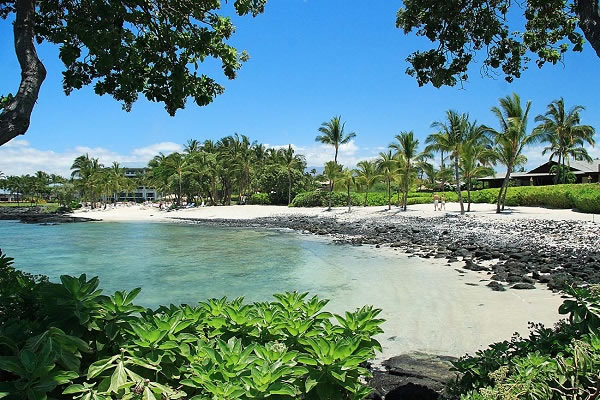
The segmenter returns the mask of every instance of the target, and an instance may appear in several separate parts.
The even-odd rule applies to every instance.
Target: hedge
[[[250,196],[250,197],[248,201],[248,204],[255,205],[271,205],[271,201],[268,193],[255,193]]]
[[[562,185],[509,187],[506,197],[506,206],[522,206],[545,207],[561,209],[570,209],[574,208],[581,212],[588,213],[600,213],[600,184],[564,184]],[[327,207],[327,192],[323,191],[302,192],[293,199],[291,207]],[[499,188],[471,191],[471,203],[487,203],[496,204]],[[408,196],[407,205],[433,203],[433,192],[410,192]],[[387,193],[375,192],[368,195],[368,206],[383,206],[388,204]],[[347,205],[346,193],[335,191],[332,205],[336,207]],[[351,193],[352,205],[363,205],[365,193]],[[459,200],[456,192],[435,192],[445,196],[447,202],[455,202]],[[391,203],[395,205],[398,201],[398,194],[392,194]],[[462,191],[463,201],[467,203],[467,191]]]

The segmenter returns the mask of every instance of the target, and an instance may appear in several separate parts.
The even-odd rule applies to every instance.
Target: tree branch
[[[600,58],[600,18],[598,0],[577,0],[575,4],[575,11],[579,20],[578,25],[583,32],[586,38],[596,52],[596,53]]]
[[[29,127],[31,114],[38,97],[39,90],[46,76],[46,69],[38,57],[34,44],[35,0],[15,0],[16,18],[13,29],[15,50],[21,69],[21,82],[17,93],[0,114],[0,146],[16,137],[25,133]]]

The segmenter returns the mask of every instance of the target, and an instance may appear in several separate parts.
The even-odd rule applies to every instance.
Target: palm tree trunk
[[[338,145],[336,143],[335,148],[335,152],[334,161],[337,165],[338,148]]]
[[[403,197],[403,207],[405,212],[407,209],[407,198],[409,186],[408,178],[409,172],[409,170],[408,172],[409,165],[405,174],[405,189]]]
[[[366,189],[364,204],[363,207],[366,207],[368,203],[368,185]]]
[[[288,205],[292,204],[291,203],[291,174],[288,170]]]
[[[558,184],[560,183],[561,165],[561,158],[562,154],[560,152],[559,154],[557,166],[557,174],[555,183]]]
[[[496,213],[500,213],[503,209],[503,200],[505,197],[508,186],[508,184],[512,167],[511,166],[507,166],[507,172],[502,185],[499,192],[497,203],[497,208]]]
[[[350,185],[348,185],[347,188],[347,194],[348,208],[348,212],[351,212],[351,206],[350,189]]]
[[[388,210],[391,210],[391,179],[388,179]]]
[[[397,193],[398,191],[397,198],[396,207],[400,207],[401,202],[401,198],[400,195],[402,191],[401,188],[401,182],[398,182],[398,188]]]
[[[471,210],[471,179],[469,178],[467,182],[467,197],[468,205],[467,212],[470,212]]]
[[[458,198],[460,206],[461,211],[461,215],[465,213],[463,201],[462,197],[460,181],[459,174],[459,159],[458,154],[455,154],[455,177],[456,181]]]
[[[330,211],[332,207],[332,197],[333,187],[334,185],[332,180],[330,183],[329,197],[328,200],[328,209],[326,210]]]

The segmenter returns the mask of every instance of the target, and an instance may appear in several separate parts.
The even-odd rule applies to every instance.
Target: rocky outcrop
[[[454,358],[450,357],[432,355],[418,352],[414,352],[393,357],[383,362],[383,370],[373,370],[373,379],[368,383],[375,391],[372,398],[390,400],[437,400],[443,394],[446,383],[455,379],[457,375],[450,370]]]
[[[62,213],[47,213],[40,207],[0,207],[0,220],[18,220],[24,223],[33,224],[48,224],[71,223],[84,222],[101,221],[96,219],[81,217],[77,217]]]

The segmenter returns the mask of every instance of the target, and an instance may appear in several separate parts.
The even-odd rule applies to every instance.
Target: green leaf
[[[109,392],[117,392],[119,388],[127,382],[127,375],[124,363],[121,361],[119,361],[111,377],[110,383]]]
[[[292,385],[285,383],[279,382],[275,382],[269,386],[268,391],[267,391],[269,395],[271,395],[275,394],[293,396],[296,395],[296,389]]]
[[[75,384],[67,387],[62,393],[63,394],[71,394],[84,392],[88,390],[89,389],[85,388],[82,384]]]
[[[97,361],[91,364],[89,368],[88,367],[87,379],[93,378],[99,375],[106,370],[112,367],[114,367],[113,363],[116,359],[120,357],[120,355],[115,355],[113,357]]]

